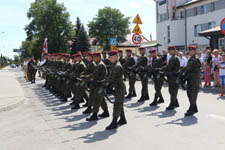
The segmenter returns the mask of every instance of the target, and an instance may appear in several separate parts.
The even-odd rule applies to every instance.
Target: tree
[[[85,29],[78,16],[77,18],[75,28],[75,32],[76,34],[73,41],[71,48],[72,48],[71,53],[73,54],[78,52],[76,51],[80,51],[84,52],[89,50],[90,49],[89,38]]]
[[[25,30],[27,34],[27,41],[31,42],[40,49],[37,50],[41,52],[42,47],[43,47],[44,40],[47,36],[48,40],[48,49],[50,53],[60,52],[64,52],[68,51],[69,48],[67,44],[67,41],[71,39],[74,35],[73,26],[70,20],[69,19],[69,14],[63,4],[61,4],[57,3],[57,0],[35,0],[31,5],[27,14],[27,17],[32,21],[26,26]],[[36,54],[40,52],[34,52],[35,46],[34,49],[31,50],[31,54]]]
[[[89,36],[95,39],[93,44],[96,44],[101,46],[105,49],[103,50],[109,50],[110,48],[110,38],[114,38],[113,37],[117,38],[118,43],[119,42],[123,42],[126,41],[126,35],[130,33],[129,24],[130,24],[129,20],[130,18],[129,17],[125,17],[118,9],[110,8],[111,7],[106,7],[102,9],[99,9],[97,16],[88,24],[89,30]]]

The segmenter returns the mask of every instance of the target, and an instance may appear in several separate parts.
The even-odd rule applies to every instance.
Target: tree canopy
[[[93,44],[99,45],[103,47],[105,51],[110,49],[110,38],[114,38],[113,37],[117,38],[117,41],[120,42],[124,42],[126,39],[126,35],[130,33],[129,25],[130,23],[130,19],[129,17],[125,17],[118,9],[107,7],[106,7],[102,9],[99,9],[97,16],[93,18],[93,20],[88,24],[89,30],[89,36],[95,39]]]
[[[43,46],[44,40],[47,36],[48,40],[48,50],[50,53],[59,52],[64,52],[69,51],[69,45],[66,43],[73,38],[74,34],[73,26],[69,18],[69,14],[63,4],[57,3],[57,0],[35,0],[31,5],[27,14],[28,19],[29,17],[30,23],[26,26],[25,30],[27,34],[27,37],[26,42],[30,44],[34,43],[34,48],[29,47],[31,52],[28,52],[32,55],[41,55],[41,51]]]

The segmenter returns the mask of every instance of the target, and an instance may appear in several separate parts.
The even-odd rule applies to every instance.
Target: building
[[[177,46],[177,49],[183,51],[189,45],[195,45],[201,49],[210,46],[209,39],[203,36],[199,36],[199,33],[216,27],[220,26],[220,23],[225,16],[225,0],[155,0],[156,4],[156,8],[157,38],[157,42],[163,45],[158,49],[161,50],[166,48],[169,46]],[[223,37],[218,39],[218,46],[224,46],[225,41]]]

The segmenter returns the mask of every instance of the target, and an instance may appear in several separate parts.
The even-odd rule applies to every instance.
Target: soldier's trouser
[[[104,111],[108,110],[108,107],[104,97],[104,92],[105,92],[103,88],[101,87],[99,87],[95,89],[93,97],[93,111],[94,113],[98,113],[99,111],[99,109],[100,105],[103,110]]]
[[[64,94],[65,96],[69,96],[71,92],[72,86],[71,82],[68,78],[65,82],[65,86],[62,88],[64,88],[63,91],[64,89]]]
[[[85,91],[83,84],[85,83],[82,83],[78,81],[78,83],[77,81],[75,86],[76,86],[75,94],[76,96],[76,102],[79,103],[81,102]]]
[[[177,96],[179,87],[179,83],[176,82],[176,79],[172,79],[171,81],[169,78],[169,86],[170,100],[170,104],[173,105],[177,102]]]
[[[145,75],[140,76],[141,80],[142,88],[141,92],[141,96],[148,96],[148,78],[147,74],[143,74]]]
[[[93,100],[94,102],[93,97],[94,99],[94,94],[95,90],[94,89],[90,89],[90,92],[88,102],[88,107],[92,107],[93,105]]]
[[[196,105],[198,93],[199,91],[200,80],[196,79],[189,79],[187,82],[187,95],[189,99],[190,104],[190,108],[189,108],[190,110],[197,109],[197,105]]]
[[[36,72],[31,72],[31,81],[35,81],[36,76]]]
[[[135,88],[136,76],[129,76],[129,93],[131,93],[135,91]]]
[[[117,118],[121,115],[124,116],[124,110],[123,106],[124,102],[125,89],[123,89],[119,88],[121,89],[116,89],[115,92],[115,101],[113,107],[113,118]]]
[[[163,80],[157,80],[157,78],[154,82],[155,94],[155,99],[160,98],[158,97],[162,97],[161,91],[163,83]]]

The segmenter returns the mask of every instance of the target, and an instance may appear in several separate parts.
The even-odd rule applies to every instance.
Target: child
[[[218,66],[219,68],[219,73],[221,84],[221,91],[220,96],[223,96],[224,94],[225,79],[225,54],[223,51],[222,56],[222,61],[220,61]]]

